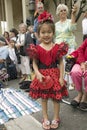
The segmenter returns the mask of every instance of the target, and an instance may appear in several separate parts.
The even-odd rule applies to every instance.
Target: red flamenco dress
[[[68,96],[68,92],[65,85],[62,88],[59,82],[60,71],[58,67],[58,61],[61,57],[67,53],[68,49],[68,48],[67,44],[63,43],[59,44],[61,45],[55,44],[52,49],[48,50],[46,50],[39,45],[30,45],[30,49],[29,47],[28,50],[27,49],[29,55],[31,56],[29,57],[36,58],[38,62],[38,66],[39,70],[44,76],[48,76],[48,75],[53,79],[53,83],[54,83],[52,87],[48,89],[41,89],[39,85],[38,84],[38,79],[35,77],[30,86],[30,90],[29,94],[32,98],[36,99],[40,98],[47,99],[49,98],[54,99],[58,101],[60,101],[61,100],[63,96]]]

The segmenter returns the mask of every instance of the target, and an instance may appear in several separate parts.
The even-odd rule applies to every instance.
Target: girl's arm
[[[64,84],[64,78],[63,80],[64,74],[64,67],[63,58],[61,58],[60,61],[59,65],[60,69],[60,76],[59,81],[61,86],[65,85]]]
[[[33,59],[33,68],[35,72],[35,74],[37,78],[41,83],[43,79],[41,78],[44,78],[44,75],[41,74],[38,68],[37,61],[36,59]]]

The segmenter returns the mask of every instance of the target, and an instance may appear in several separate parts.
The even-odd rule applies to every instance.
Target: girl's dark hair
[[[37,33],[40,34],[40,31],[43,24],[46,24],[50,25],[51,29],[53,30],[53,34],[55,34],[55,26],[54,22],[48,19],[49,20],[46,20],[42,22],[41,21],[38,25]]]

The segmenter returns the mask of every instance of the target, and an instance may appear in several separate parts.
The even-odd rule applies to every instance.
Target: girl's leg
[[[59,119],[59,115],[60,107],[60,103],[59,103],[54,100],[53,99],[54,109],[54,117],[53,118],[54,120]]]
[[[43,118],[44,120],[48,120],[48,119],[47,106],[48,100],[46,99],[42,99],[42,110]]]
[[[54,100],[53,99],[54,109],[54,116],[51,124],[51,128],[55,129],[58,128],[60,119],[59,116],[60,107],[60,103],[59,103]]]
[[[50,123],[48,119],[47,106],[48,100],[46,99],[42,99],[42,108],[43,120],[42,127],[47,130],[51,129],[50,128]]]

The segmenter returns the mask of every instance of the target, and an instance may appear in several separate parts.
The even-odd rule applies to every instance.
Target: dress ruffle
[[[60,58],[65,55],[67,54],[68,50],[68,44],[67,44],[64,42],[62,42],[59,46],[58,52],[57,53],[57,57]]]
[[[27,47],[27,52],[29,56],[29,57],[33,59],[34,58],[38,59],[39,58],[43,59],[43,57],[44,55],[47,59],[47,55],[50,55],[53,61],[54,59],[54,61],[59,58],[60,58],[65,55],[67,54],[68,50],[68,44],[67,44],[64,42],[63,42],[59,44],[55,44],[52,49],[47,51],[39,45],[30,44],[29,47],[28,49]],[[42,57],[38,54],[41,53],[41,51],[43,54],[42,53],[43,56]],[[51,60],[50,62],[50,58],[48,58],[48,61],[50,65]],[[42,52],[43,51],[45,51],[45,53]]]
[[[27,53],[31,59],[36,58],[34,59],[38,59],[38,53],[36,45],[32,44],[31,43],[27,49],[26,48]]]
[[[30,87],[30,91],[29,95],[33,98],[36,99],[41,98],[46,99],[50,98],[54,99],[58,101],[60,101],[63,97],[68,96],[68,92],[66,87],[66,83],[65,81],[65,85],[62,87],[59,82],[59,69],[57,68],[53,68],[49,69],[44,69],[46,70],[42,69],[40,71],[44,76],[48,76],[48,75],[53,79],[54,83],[52,87],[48,89],[45,90],[41,89],[39,85],[38,84],[38,80],[35,76],[35,78],[31,84]]]

